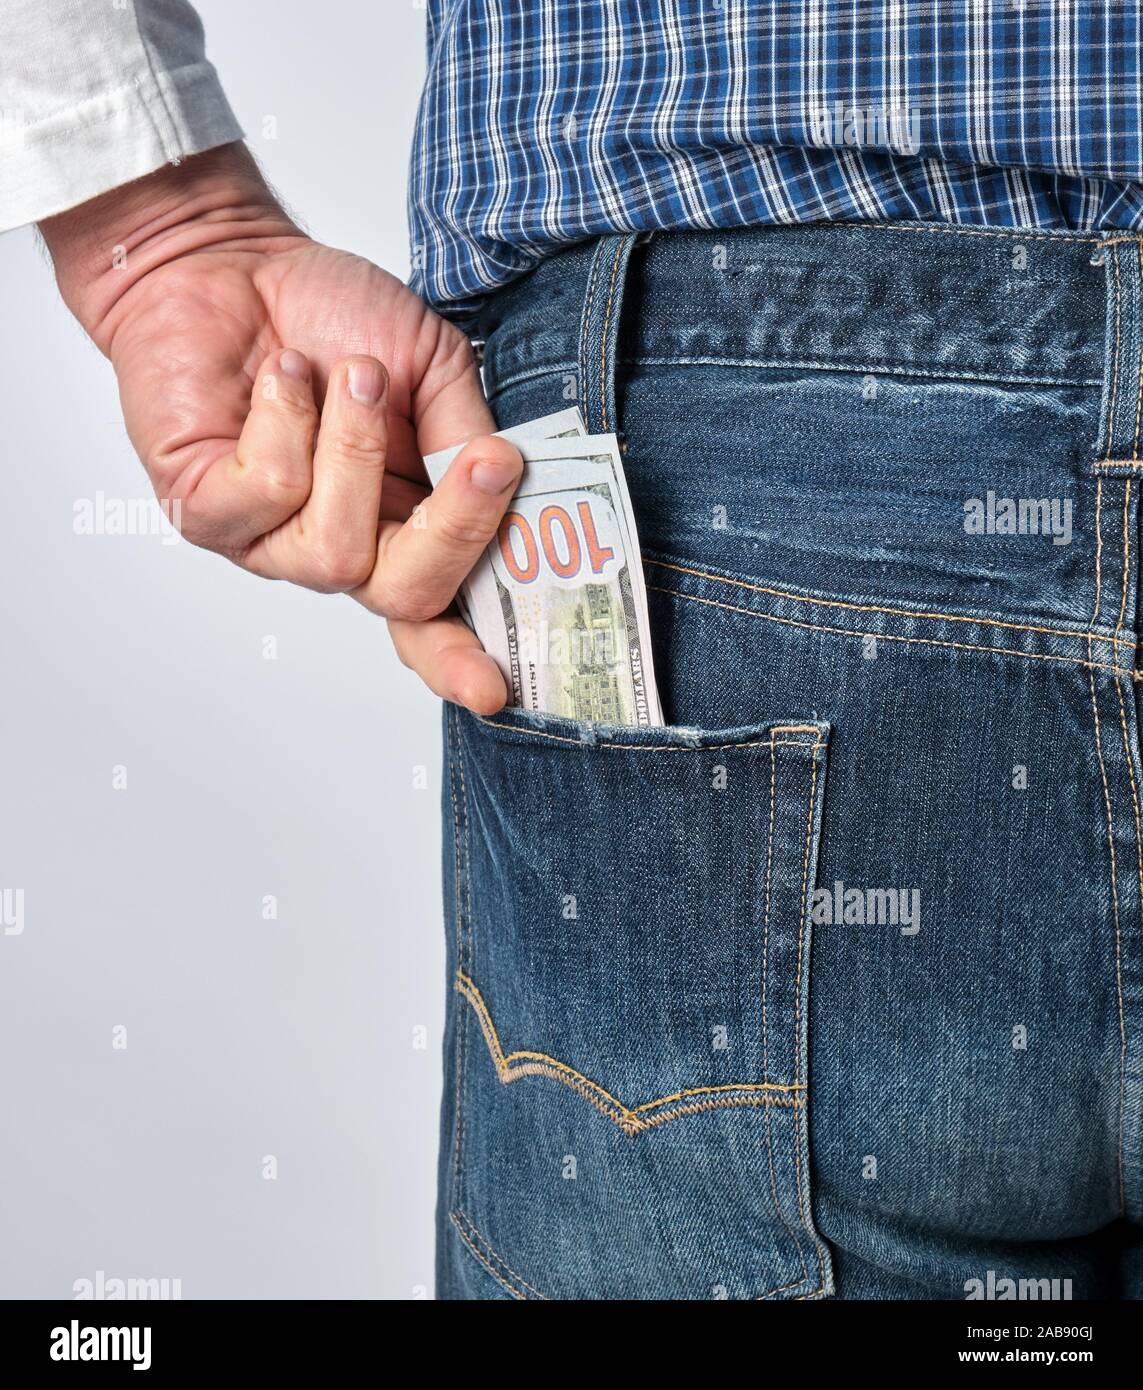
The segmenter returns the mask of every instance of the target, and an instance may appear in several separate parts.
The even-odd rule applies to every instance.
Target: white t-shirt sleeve
[[[243,137],[213,67],[206,59],[201,21],[187,0],[1,0],[0,5],[0,232],[50,216],[187,156]]]

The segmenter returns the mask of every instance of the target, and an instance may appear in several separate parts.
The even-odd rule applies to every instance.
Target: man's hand
[[[398,653],[436,693],[481,713],[495,712],[507,698],[503,678],[468,628],[447,610],[458,587],[494,535],[523,469],[518,450],[488,433],[494,428],[468,341],[391,275],[359,257],[320,245],[303,234],[277,205],[243,146],[227,146],[140,180],[42,224],[64,299],[116,369],[127,429],[160,498],[171,502],[185,537],[264,577],[285,579],[324,592],[346,592],[387,619]],[[430,495],[420,455],[471,439]]]

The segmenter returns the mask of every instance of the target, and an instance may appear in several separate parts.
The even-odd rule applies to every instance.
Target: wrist
[[[170,165],[39,224],[52,258],[62,297],[88,333],[105,352],[117,322],[129,302],[131,290],[156,269],[193,252],[240,249],[262,251],[282,249],[306,238],[277,202],[244,145],[232,144],[196,155],[177,165]]]

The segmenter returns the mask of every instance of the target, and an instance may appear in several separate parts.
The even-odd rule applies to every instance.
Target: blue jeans
[[[664,729],[609,729],[507,710],[485,720],[448,708],[445,873],[450,961],[439,1210],[438,1295],[445,1298],[950,1299],[1025,1298],[1138,1298],[1143,1291],[1143,846],[1136,640],[1141,406],[1141,264],[1138,238],[845,224],[607,239],[568,250],[490,300],[485,316],[487,389],[502,427],[579,402],[592,429],[620,431],[642,544]]]

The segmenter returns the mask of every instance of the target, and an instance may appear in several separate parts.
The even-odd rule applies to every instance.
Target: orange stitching
[[[786,1092],[806,1089],[801,1085],[789,1085],[754,1083],[729,1084],[707,1087],[687,1088],[632,1108],[626,1106],[602,1087],[566,1064],[546,1054],[520,1050],[505,1054],[489,1010],[478,987],[464,972],[458,971],[457,988],[472,1004],[483,1023],[486,1019],[494,1049],[494,1056],[502,1069],[509,1067],[517,1059],[533,1060],[547,1063],[578,1078],[621,1111],[632,1115],[693,1095],[748,1089],[763,1089]]]
[[[1097,478],[1096,510],[1096,533],[1095,578],[1096,582],[1095,599],[1095,605],[1091,621],[1093,627],[1098,619],[1101,598],[1102,524],[1101,514],[1102,500],[1102,478]],[[1089,643],[1089,657],[1092,654]]]
[[[807,912],[806,897],[807,893],[813,818],[816,802],[816,786],[819,762],[814,758],[807,813],[807,821],[802,886],[799,904],[799,924],[797,968],[795,987],[795,1084],[799,1079],[801,1055],[801,1028],[800,999],[804,930]],[[794,1152],[799,1216],[814,1245],[819,1275],[819,1285],[824,1287],[824,1273],[821,1245],[811,1225],[812,1215],[803,1193],[800,1161],[801,1137],[800,1131],[795,1137]]]
[[[1132,756],[1130,750],[1125,704],[1120,683],[1114,682],[1118,694],[1121,714],[1121,726],[1133,800],[1136,831],[1140,893],[1140,899],[1143,904],[1143,829],[1141,829],[1141,816]]]
[[[768,935],[772,898],[771,862],[775,812],[776,759],[772,739],[770,753],[771,797],[767,860],[764,921],[764,943],[761,986],[762,990],[762,1015],[764,1058],[763,1075],[766,1080],[769,1074],[767,1004],[768,982]],[[808,1270],[798,1235],[788,1220],[777,1192],[774,1158],[773,1133],[770,1111],[766,1110],[766,1123],[768,1162],[774,1208],[792,1240],[802,1272],[801,1283],[809,1280]],[[795,1133],[794,1142],[797,1151],[798,1137]],[[760,1298],[771,1296],[765,1293]]]
[[[762,1023],[764,1058],[763,1063],[763,1080],[769,1079],[767,1015],[768,953],[768,932],[770,916],[772,881],[771,877],[773,836],[775,820],[775,788],[776,772],[775,743],[771,737],[770,746],[770,810],[766,866],[762,974]]]
[[[1111,258],[1114,276],[1115,314],[1115,329],[1113,351],[1113,378],[1108,413],[1108,424],[1106,438],[1106,449],[1109,454],[1112,448],[1115,417],[1115,406],[1117,397],[1119,369],[1119,351],[1121,320],[1121,292],[1118,259],[1114,254]]]
[[[614,1122],[627,1134],[633,1135],[643,1128],[642,1123],[630,1118],[622,1111],[617,1113],[608,1107],[611,1098],[604,1099],[591,1089],[592,1083],[570,1069],[558,1063],[529,1062],[520,1064],[510,1069],[497,1068],[499,1080],[504,1084],[530,1076],[545,1076],[563,1083],[586,1100],[603,1115]]]
[[[610,324],[615,287],[623,251],[623,243],[621,240],[616,246],[601,337],[601,373],[600,388],[601,416],[605,432],[610,428],[606,397],[607,365],[607,336]]]
[[[1096,473],[1107,472],[1116,469],[1130,469],[1143,468],[1143,458],[1133,458],[1118,460],[1107,459],[1096,461],[1090,465],[1091,470]]]
[[[454,1227],[466,1245],[481,1264],[503,1288],[519,1301],[527,1301],[525,1295],[510,1285],[493,1267],[484,1257],[472,1241],[455,1220],[453,1220]]]
[[[605,740],[590,741],[552,733],[476,715],[480,722],[490,727],[505,729],[589,749],[610,751],[663,752],[715,752],[741,748],[766,747],[769,740],[753,740],[713,745],[687,744],[652,745],[613,743]],[[813,732],[820,740],[811,744],[808,740],[791,741],[782,745],[815,749],[821,746],[820,731],[815,725],[776,727],[771,733],[788,733]]]
[[[764,1083],[730,1083],[704,1087],[688,1088],[666,1097],[643,1103],[633,1108],[632,1113],[640,1114],[646,1111],[693,1096],[750,1090],[765,1090],[779,1092],[792,1092],[805,1090],[806,1086],[802,1084],[789,1085],[763,1082]]]
[[[498,1076],[504,1084],[529,1075],[545,1075],[562,1082],[578,1093],[626,1132],[633,1135],[680,1115],[695,1113],[699,1110],[742,1104],[766,1104],[768,1095],[776,1104],[801,1105],[801,1097],[792,1093],[806,1090],[804,1085],[787,1086],[767,1083],[747,1083],[686,1089],[632,1108],[625,1105],[598,1083],[550,1055],[531,1051],[517,1051],[505,1054],[489,1010],[477,986],[467,975],[458,970],[455,987],[470,1003],[478,1017]],[[645,1118],[646,1112],[691,1096],[717,1097],[696,1105],[679,1107],[667,1114]],[[727,1097],[723,1092],[752,1093]]]
[[[1119,702],[1122,734],[1133,805],[1137,854],[1137,869],[1141,904],[1143,904],[1143,830],[1141,826],[1140,804],[1129,738],[1125,704],[1121,684],[1116,680],[1115,686]],[[1125,1036],[1121,1036],[1121,1079],[1120,1092],[1121,1156],[1123,1142],[1122,1129],[1125,1106]],[[1116,945],[1116,964],[1117,988],[1121,977],[1120,942],[1117,932]],[[1121,1200],[1122,1196],[1122,1170],[1121,1166]]]
[[[581,318],[580,331],[581,350],[577,360],[577,369],[581,379],[578,384],[578,389],[586,404],[587,381],[583,379],[589,374],[587,369],[586,344],[594,301],[602,244],[601,242],[592,258],[591,270]]]
[[[1013,656],[1026,660],[1055,661],[1078,665],[1086,669],[1108,670],[1121,675],[1131,675],[1129,671],[1112,664],[1053,654],[1026,653],[1001,647],[965,644],[941,639],[912,638],[901,635],[880,633],[875,635],[878,641],[891,641]],[[784,625],[845,636],[862,640],[867,634],[847,629],[782,618],[775,615],[732,605],[716,600],[704,598],[648,583],[646,589],[673,595],[681,599],[711,606]],[[1095,640],[1113,641],[1113,638],[1095,639],[1088,635],[1088,642]]]
[[[808,1276],[804,1274],[802,1279],[769,1291],[768,1293],[757,1296],[756,1302],[771,1297],[799,1286],[799,1284],[806,1282]]]
[[[1120,1214],[1125,1210],[1124,1177],[1124,1127],[1126,1042],[1124,1012],[1120,966],[1120,916],[1117,883],[1117,869],[1111,800],[1106,769],[1102,753],[1100,725],[1094,675],[1090,670],[1089,675],[1098,763],[1100,767],[1106,813],[1116,951],[1116,972],[1118,1015],[1121,1042],[1120,1057],[1120,1088],[1118,1169],[1120,1204]]]
[[[450,794],[452,802],[455,829],[456,915],[456,936],[458,968],[464,963],[463,934],[461,843],[461,831],[456,794],[456,779],[450,767]],[[463,1114],[462,1080],[464,1072],[464,1021],[458,1021],[459,1030],[455,1085],[456,1124],[454,1147],[454,1175],[459,1176],[461,1169],[461,1157]],[[450,747],[463,782],[463,769],[459,761],[461,756],[455,728],[455,714],[449,711],[449,727]]]
[[[525,1288],[540,1300],[547,1301],[546,1296],[533,1286],[493,1249],[490,1243],[479,1231],[466,1213],[455,1209],[449,1216],[459,1230],[461,1222],[466,1227],[473,1240],[482,1246],[489,1259],[494,1261]]]
[[[795,989],[795,1033],[799,1041],[801,1036],[800,1015],[800,987],[802,964],[802,951],[806,910],[806,897],[815,799],[818,764],[816,758],[813,763],[808,809],[807,813],[802,885],[799,903],[799,927]],[[800,1065],[800,1040],[795,1050],[795,1085],[798,1084]]]
[[[775,1106],[799,1109],[805,1104],[801,1096],[779,1095],[768,1093],[734,1097],[720,1098],[678,1107],[664,1114],[642,1121],[638,1132],[651,1129],[670,1120],[710,1110],[743,1106]]]
[[[1137,785],[1134,770],[1134,764],[1129,742],[1125,703],[1120,682],[1116,681],[1115,686],[1118,696],[1121,718],[1121,726],[1126,760],[1132,797],[1137,849],[1137,865],[1140,893],[1140,901],[1143,905],[1143,831]]]
[[[1123,578],[1121,607],[1117,624],[1115,631],[1117,636],[1121,629],[1124,621],[1128,592],[1128,578],[1130,562],[1130,514],[1131,482],[1129,478],[1125,483],[1124,506],[1124,555]],[[1143,383],[1143,375],[1140,382]]]
[[[754,1083],[727,1088],[744,1093],[726,1097],[716,1096],[711,1099],[675,1108],[647,1118],[615,1101],[604,1091],[601,1096],[591,1088],[597,1085],[561,1062],[524,1062],[498,1072],[500,1081],[505,1084],[531,1076],[543,1076],[559,1081],[581,1096],[631,1138],[672,1119],[712,1109],[742,1106],[763,1106],[774,1105],[798,1108],[804,1103],[800,1095],[778,1094],[771,1090],[764,1091]],[[607,1107],[610,1100],[619,1108],[618,1114]]]
[[[1022,624],[1008,621],[935,611],[913,610],[814,597],[719,575],[683,565],[646,558],[645,565],[672,570],[714,582],[801,603],[860,612],[871,612],[903,617],[960,622],[1063,637],[1075,640],[1084,640],[1089,634],[1051,627]],[[1114,642],[1115,638],[1092,635],[1094,641]],[[1127,639],[1119,639],[1120,644],[1133,647],[1135,643]]]

